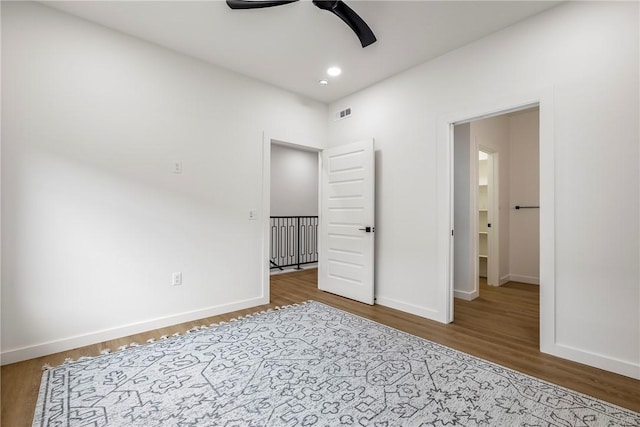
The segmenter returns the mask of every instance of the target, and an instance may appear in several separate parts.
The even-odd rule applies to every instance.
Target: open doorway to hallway
[[[375,155],[373,138],[365,139],[326,149],[298,145],[277,140],[265,135],[263,139],[263,180],[262,205],[268,214],[263,217],[263,296],[270,296],[271,271],[292,267],[299,270],[305,265],[317,263],[318,289],[347,297],[368,304],[374,304],[374,233]],[[308,201],[309,211],[304,215],[297,214],[303,206],[300,200],[290,196],[295,191]],[[308,159],[294,162],[281,159],[290,156]],[[278,211],[283,205],[288,210]],[[284,156],[278,156],[277,151],[283,152]],[[301,185],[305,180],[311,184]]]
[[[495,309],[487,300],[501,293],[507,296],[518,290],[536,293],[539,302],[540,265],[539,228],[539,185],[540,177],[539,154],[539,107],[533,107],[522,110],[457,124],[454,128],[454,231],[453,282],[454,296],[460,300],[470,301],[478,307],[478,317],[495,315]],[[538,344],[539,332],[522,332]],[[535,315],[539,317],[538,308]]]
[[[317,267],[318,255],[318,203],[319,183],[318,152],[300,149],[289,145],[271,143],[270,158],[271,165],[270,172],[270,270],[272,275]]]

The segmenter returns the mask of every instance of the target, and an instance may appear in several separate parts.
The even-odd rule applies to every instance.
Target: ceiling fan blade
[[[370,28],[359,15],[341,0],[326,1],[318,0],[313,0],[313,4],[320,8],[331,12],[340,18],[352,29],[359,39],[363,48],[368,46],[377,41],[377,40],[373,32]]]
[[[299,0],[257,0],[253,1],[249,0],[226,0],[227,5],[232,9],[250,9],[263,8],[284,5],[298,1]]]

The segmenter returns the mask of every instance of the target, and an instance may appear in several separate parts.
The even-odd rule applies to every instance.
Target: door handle
[[[375,231],[375,228],[373,227],[368,226],[364,228],[360,228],[357,230],[368,232],[366,233],[373,232]]]

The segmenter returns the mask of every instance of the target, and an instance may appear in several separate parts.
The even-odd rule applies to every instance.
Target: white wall
[[[318,216],[318,153],[314,152],[295,149],[279,145],[271,145],[271,189],[270,194],[271,198],[270,209],[272,216]]]
[[[376,284],[377,302],[427,316],[440,315],[438,303],[446,292],[438,261],[446,258],[439,240],[450,224],[440,222],[441,204],[438,143],[440,118],[476,105],[495,104],[541,91],[551,92],[551,110],[541,110],[553,123],[550,137],[555,165],[555,208],[554,272],[549,282],[540,284],[544,315],[551,313],[550,342],[544,342],[543,350],[640,379],[640,293],[639,126],[639,61],[638,2],[570,2],[407,71],[330,105],[329,112],[349,105],[354,113],[348,121],[329,122],[329,146],[373,136],[381,158],[377,173],[378,198],[376,233]]]
[[[453,280],[455,297],[470,300],[477,297],[476,280],[472,275],[475,268],[474,258],[476,253],[473,247],[477,244],[477,240],[472,238],[471,231],[473,219],[471,215],[478,215],[471,210],[472,189],[471,180],[472,161],[478,162],[472,155],[473,150],[470,137],[470,123],[465,123],[454,127],[454,211],[454,265]]]
[[[257,208],[262,219],[262,171],[263,132],[302,144],[321,146],[326,137],[326,106],[34,3],[2,2],[2,351],[4,363],[266,302],[269,295],[262,295],[262,221],[248,221],[248,210]],[[184,285],[171,287],[171,273],[182,271]],[[183,174],[170,173],[173,160],[182,161]]]
[[[539,267],[540,257],[539,233],[540,209],[513,209],[514,205],[531,206],[539,206],[539,109],[533,109],[508,115],[509,121],[510,169],[509,174],[510,187],[509,206],[509,269],[509,280],[535,284],[539,283],[540,271]]]
[[[579,2],[566,4],[389,79],[333,104],[330,108],[37,5],[2,2],[2,339],[3,363],[35,355],[261,302],[261,221],[247,222],[247,210],[261,206],[261,131],[290,142],[321,146],[327,128],[329,146],[375,136],[377,177],[376,291],[379,303],[432,317],[443,291],[437,260],[443,259],[437,240],[441,236],[437,121],[443,116],[471,106],[551,89],[555,175],[554,289],[541,282],[542,299],[553,301],[553,338],[546,351],[640,379],[640,232],[638,3]],[[346,106],[354,107],[352,118],[334,123],[328,113]],[[171,271],[183,271],[185,285],[169,287]],[[173,159],[183,161],[184,173],[177,176],[168,172]]]

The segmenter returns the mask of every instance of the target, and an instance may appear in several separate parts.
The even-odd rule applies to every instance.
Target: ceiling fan
[[[312,2],[316,7],[330,12],[342,19],[354,32],[359,39],[363,48],[373,44],[377,39],[370,28],[358,14],[349,7],[341,0],[313,0]],[[250,9],[270,7],[283,5],[295,2],[300,0],[226,0],[227,5],[232,9]]]

